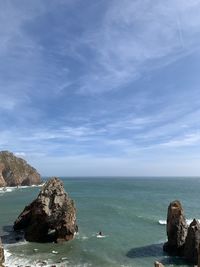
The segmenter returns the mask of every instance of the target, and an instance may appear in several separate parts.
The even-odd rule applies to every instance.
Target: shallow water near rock
[[[5,248],[7,261],[6,266],[47,266],[53,264],[57,266],[81,267],[85,266],[100,267],[123,266],[146,267],[152,266],[155,260],[161,261],[167,266],[175,266],[184,267],[188,266],[181,259],[168,257],[162,250],[162,245],[166,238],[165,222],[167,214],[167,208],[170,202],[176,199],[180,200],[183,206],[185,213],[187,219],[200,218],[199,201],[200,183],[200,178],[125,178],[63,178],[65,189],[76,203],[77,211],[77,222],[79,226],[79,233],[74,240],[63,244],[42,244],[25,242],[13,233],[11,225],[25,206],[31,202],[37,195],[40,189],[37,187],[23,188],[19,188],[12,191],[5,191],[0,193],[0,229]],[[99,230],[103,232],[104,238],[97,238]]]

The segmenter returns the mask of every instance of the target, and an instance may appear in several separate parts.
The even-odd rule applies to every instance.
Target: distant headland
[[[13,186],[26,186],[37,185],[41,183],[41,177],[37,170],[30,165],[23,159],[16,156],[11,152],[7,151],[0,151],[0,187]]]

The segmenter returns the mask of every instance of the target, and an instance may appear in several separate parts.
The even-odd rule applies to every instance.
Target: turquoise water
[[[75,201],[77,209],[77,222],[79,226],[79,233],[74,240],[63,244],[42,244],[23,242],[16,243],[13,239],[13,234],[10,227],[24,207],[29,203],[37,196],[39,189],[34,187],[21,189],[16,189],[11,192],[0,193],[0,229],[6,249],[10,254],[7,253],[7,265],[12,267],[29,265],[36,266],[40,266],[43,264],[38,260],[65,267],[69,266],[85,266],[100,267],[123,266],[146,267],[152,266],[155,260],[161,261],[167,266],[177,266],[181,267],[186,266],[181,260],[168,257],[162,250],[162,245],[166,238],[166,234],[165,225],[160,225],[159,220],[166,220],[168,203],[178,198],[184,207],[186,218],[190,219],[194,218],[200,218],[199,200],[200,184],[200,178],[92,178],[67,178],[63,179],[66,190]],[[96,233],[101,231],[105,234],[105,238],[97,238]],[[57,254],[52,253],[53,250]]]

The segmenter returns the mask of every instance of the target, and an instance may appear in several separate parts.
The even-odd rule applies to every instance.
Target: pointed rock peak
[[[183,209],[180,201],[178,200],[174,200],[176,201],[171,202],[169,206],[169,209],[171,209],[171,212],[177,214],[181,214],[179,215],[183,214]]]
[[[200,227],[200,225],[199,221],[194,218],[192,222],[191,222],[189,227],[198,226]]]

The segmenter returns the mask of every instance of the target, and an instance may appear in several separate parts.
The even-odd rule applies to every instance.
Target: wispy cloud
[[[198,0],[170,0],[165,2],[145,0],[103,1],[88,1],[72,0],[68,1],[60,0],[48,2],[37,0],[28,2],[23,0],[19,3],[12,1],[0,1],[0,33],[1,37],[0,50],[0,113],[1,117],[0,132],[0,148],[12,150],[17,154],[34,160],[40,164],[39,159],[43,158],[43,162],[48,165],[44,158],[47,157],[50,162],[56,159],[59,166],[59,160],[75,165],[78,161],[84,171],[90,168],[89,164],[90,160],[99,170],[106,166],[105,170],[109,171],[109,163],[112,168],[118,165],[125,169],[130,173],[137,169],[131,166],[132,162],[142,168],[147,165],[152,169],[148,162],[162,158],[169,166],[171,154],[176,153],[178,159],[181,160],[180,151],[187,151],[188,158],[197,153],[200,142],[199,138],[200,126],[199,122],[200,110],[199,70],[200,18],[200,4]],[[140,165],[140,160],[145,163]]]
[[[90,67],[90,72],[81,78],[80,87],[80,93],[99,93],[112,90],[116,88],[122,87],[138,78],[148,70],[162,67],[194,51],[199,47],[199,38],[200,20],[198,15],[200,10],[200,5],[198,1],[168,1],[164,3],[154,2],[147,0],[142,2],[126,0],[122,2],[118,1],[111,2],[104,19],[102,27],[96,31],[93,37],[88,37],[88,45],[96,51],[96,58]]]
[[[198,132],[196,133],[188,134],[184,136],[182,136],[178,139],[174,139],[170,140],[167,142],[162,144],[163,146],[170,147],[181,147],[195,145],[200,144],[200,132]]]

